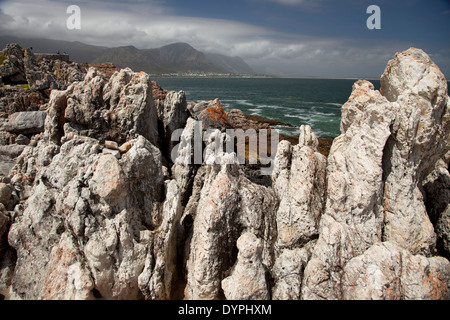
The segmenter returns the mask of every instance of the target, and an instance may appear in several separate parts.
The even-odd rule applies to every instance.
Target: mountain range
[[[129,67],[136,71],[143,71],[152,74],[177,73],[185,72],[206,73],[218,73],[247,74],[252,75],[256,73],[251,68],[241,57],[230,57],[225,55],[213,53],[204,53],[194,48],[190,45],[186,43],[176,43],[153,49],[139,49],[133,46],[125,46],[112,48],[99,46],[89,45],[78,41],[72,42],[59,40],[41,39],[28,39],[9,36],[0,36],[0,47],[3,48],[10,43],[17,43],[25,48],[32,47],[35,53],[42,52],[42,53],[65,52],[70,55],[71,60],[76,62],[99,63],[111,62],[118,67],[122,68]]]

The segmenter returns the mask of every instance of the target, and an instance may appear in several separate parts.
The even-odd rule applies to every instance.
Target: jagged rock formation
[[[285,141],[279,143],[272,174],[264,180],[254,178],[254,168],[236,163],[236,153],[211,152],[212,146],[225,144],[230,138],[225,132],[240,116],[235,111],[227,116],[218,99],[195,104],[187,102],[184,92],[168,92],[151,82],[147,74],[124,69],[108,76],[91,67],[81,79],[51,92],[45,111],[45,123],[38,130],[5,132],[4,139],[10,141],[0,152],[12,159],[12,169],[0,181],[0,294],[13,299],[381,299],[450,299],[449,218],[450,103],[446,81],[437,67],[422,50],[411,48],[391,60],[382,78],[382,91],[376,91],[370,82],[360,80],[354,84],[352,94],[342,110],[341,135],[334,141],[328,159],[318,151],[318,140],[309,126],[301,126],[298,145]],[[191,157],[195,148],[205,151],[203,164],[194,164]],[[28,76],[24,76],[38,89],[47,76]],[[194,137],[211,128],[208,138],[196,145]],[[183,141],[173,149],[177,142],[171,141],[173,132],[179,132]],[[31,57],[23,66],[36,71]],[[21,127],[9,121],[1,129]],[[196,120],[204,120],[204,127],[196,128]],[[70,75],[61,63],[60,74]],[[19,111],[11,106],[9,115]],[[15,60],[10,58],[9,70]]]
[[[378,287],[378,280],[372,287],[368,281],[359,282],[352,270],[348,270],[355,260],[368,252],[383,241],[390,241],[389,251],[406,249],[410,255],[421,254],[429,257],[435,244],[433,227],[425,210],[421,189],[424,178],[434,167],[435,162],[449,150],[449,102],[446,82],[442,74],[423,51],[412,48],[398,55],[391,61],[382,77],[382,92],[375,91],[370,83],[362,81],[356,83],[349,101],[343,106],[341,128],[342,134],[334,141],[328,160],[328,177],[326,209],[321,219],[320,235],[312,257],[306,268],[302,294],[305,299],[331,299],[358,298],[345,290],[351,288],[352,292],[359,292],[365,285],[366,297],[390,298],[386,293],[392,290],[388,285]],[[398,298],[422,298],[431,294],[443,298],[448,297],[448,272],[450,267],[448,260],[443,260],[435,274],[426,274],[432,284],[431,289],[425,285],[414,294],[404,295],[401,289],[397,288]],[[388,273],[389,268],[401,268],[401,259],[392,259],[382,266],[374,265],[373,269],[377,276],[393,279]],[[411,274],[410,282],[421,283],[423,273]],[[343,279],[352,285],[343,285]],[[424,264],[433,262],[425,260]]]

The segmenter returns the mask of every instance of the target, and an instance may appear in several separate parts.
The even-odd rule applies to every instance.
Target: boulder
[[[33,134],[44,132],[45,120],[48,112],[42,111],[32,111],[30,112],[18,112],[13,114],[9,116],[8,121],[5,125],[5,130],[12,133]]]
[[[13,144],[12,145],[8,145],[0,146],[0,156],[6,157],[12,159],[16,158],[22,154],[26,147],[25,145]]]
[[[229,120],[227,114],[221,105],[219,99],[217,99],[210,101],[203,101],[196,104],[192,106],[190,106],[189,110],[193,118],[197,120],[202,122],[204,129],[222,129],[233,128]]]

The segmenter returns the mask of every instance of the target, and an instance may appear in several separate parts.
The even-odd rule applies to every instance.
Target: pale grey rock
[[[83,80],[85,76],[85,72],[81,68],[79,64],[75,63],[69,63],[65,61],[59,60],[50,60],[50,68],[56,78],[65,82],[63,86],[58,89],[66,89],[69,84]],[[63,83],[60,80],[59,83]],[[42,64],[41,67],[42,69]]]
[[[420,253],[428,255],[434,250],[436,237],[433,226],[430,221],[423,200],[423,195],[420,189],[423,181],[434,168],[441,155],[446,153],[450,148],[450,114],[448,106],[448,90],[446,81],[443,74],[426,53],[419,49],[412,48],[396,55],[395,59],[391,60],[381,78],[381,91],[392,104],[395,120],[392,127],[392,134],[386,147],[386,155],[383,163],[385,179],[384,206],[385,214],[384,241],[394,241],[414,254]]]
[[[19,157],[25,149],[26,147],[25,145],[13,144],[11,145],[0,146],[0,156],[6,157],[12,159]]]
[[[176,229],[182,215],[182,210],[180,194],[176,180],[166,181],[166,200],[163,205],[162,211],[163,221],[156,231],[157,235],[153,243],[153,254],[148,254],[145,263],[145,267],[138,280],[139,287],[147,299],[158,300],[170,299],[176,287],[176,281],[178,280],[176,255],[177,253],[177,244]]]
[[[93,193],[109,204],[119,207],[123,207],[125,199],[125,181],[124,174],[119,163],[117,158],[112,154],[103,154],[93,165],[93,174],[89,186]]]
[[[10,184],[0,183],[0,203],[4,205],[7,208],[9,204],[13,189]]]
[[[449,298],[448,288],[450,281],[450,262],[444,258],[440,257],[427,258],[420,255],[415,256],[391,242],[375,244],[363,254],[350,260],[344,267],[342,281],[343,299],[349,300],[445,300]]]
[[[311,255],[310,248],[304,247],[303,248],[287,249],[283,250],[281,254],[277,258],[272,270],[272,276],[274,280],[274,286],[272,290],[272,299],[277,300],[301,300],[301,288],[304,269],[309,260]],[[306,246],[311,247],[312,242],[311,242]]]
[[[35,91],[40,91],[48,89],[60,89],[58,84],[55,76],[51,73],[46,70],[42,69],[37,65],[36,60],[34,55],[30,49],[26,49],[23,61],[24,68],[25,68],[26,79],[29,86],[30,90]]]
[[[49,110],[55,109],[54,122],[53,127],[67,127],[66,131],[71,131],[75,134],[88,136],[102,141],[109,140],[122,144],[141,135],[154,144],[158,146],[158,120],[152,97],[151,84],[148,74],[142,73],[135,73],[128,68],[115,73],[107,83],[102,74],[94,68],[90,68],[83,81],[74,83],[63,93],[56,93],[49,103]],[[63,117],[58,117],[62,111]]]
[[[119,71],[120,72],[115,72],[110,79],[110,80],[105,86],[103,92],[103,100],[111,106],[114,107],[119,103],[121,97],[121,93],[124,87],[130,82],[132,77],[133,77],[134,73],[130,68],[126,68]]]
[[[252,233],[246,232],[241,235],[237,242],[237,247],[239,251],[236,265],[234,266],[230,276],[221,281],[225,296],[229,300],[267,300],[271,297],[266,279],[266,270],[262,262],[262,240],[258,238]]]
[[[32,111],[28,112],[21,112],[15,113],[9,116],[8,121],[5,125],[5,130],[9,132],[15,133],[30,134],[35,134],[39,133],[44,132],[45,121],[47,114],[45,111]]]
[[[156,227],[161,220],[160,204],[163,182],[161,163],[161,155],[158,149],[142,137],[132,141],[133,147],[119,161],[112,155],[103,154],[98,140],[78,136],[64,143],[48,165],[39,170],[30,196],[25,204],[26,208],[16,219],[12,225],[8,237],[19,258],[15,270],[11,289],[18,297],[28,299],[76,299],[88,299],[94,297],[94,289],[103,297],[111,299],[136,299],[142,296],[138,283],[138,278],[144,267],[149,248],[144,240],[140,241],[140,230]],[[28,232],[29,228],[34,230],[33,235]]]
[[[15,139],[15,143],[19,145],[25,145],[25,146],[29,144],[30,143],[30,139],[24,135],[23,134],[19,134]]]
[[[304,146],[311,147],[312,150],[317,151],[318,149],[318,140],[311,127],[307,125],[302,125],[300,128],[299,141],[299,145]]]
[[[26,77],[24,67],[23,65],[24,51],[18,44],[8,44],[5,49],[0,54],[6,58],[0,66],[0,77],[8,80],[14,83],[18,83],[26,81]]]
[[[94,287],[94,282],[89,270],[80,258],[81,253],[76,241],[73,237],[70,232],[65,232],[61,237],[60,243],[51,250],[48,266],[48,273],[44,283],[45,290],[43,298],[49,300],[90,300],[94,299],[92,291]]]
[[[188,299],[210,300],[219,298],[221,282],[225,276],[225,271],[232,266],[232,249],[239,235],[234,224],[237,218],[238,205],[238,169],[236,165],[212,165],[207,166],[204,185],[201,192],[200,199],[197,207],[190,249],[190,253],[186,268],[187,272],[187,284],[184,296]]]
[[[320,218],[324,205],[326,165],[326,158],[317,151],[318,142],[309,125],[300,127],[300,144],[292,148],[285,142],[279,149],[275,161],[275,168],[272,178],[274,188],[280,200],[279,208],[276,215],[278,240],[277,243],[278,248],[293,248],[296,246],[300,246],[317,237]]]
[[[274,244],[276,236],[275,218],[273,214],[277,209],[278,203],[276,196],[273,191],[266,187],[257,185],[246,178],[236,163],[236,154],[205,152],[205,165],[199,169],[193,187],[193,192],[182,219],[182,223],[190,216],[193,221],[192,235],[188,236],[189,248],[185,248],[186,262],[187,284],[185,290],[185,299],[220,299],[222,280],[228,276],[231,269],[236,262],[236,257],[233,253],[238,239],[243,233],[248,232],[265,241],[261,246],[261,263],[269,268],[274,264]],[[218,142],[223,143],[227,137],[218,130],[207,140],[209,145]],[[259,298],[261,293],[256,294]],[[201,181],[196,180],[201,177]]]
[[[5,56],[15,56],[20,59],[23,59],[24,55],[24,51],[21,47],[21,46],[16,43],[10,43],[12,44],[7,44],[5,48],[1,51],[1,54]]]
[[[3,156],[0,156],[0,176],[7,177],[9,176],[9,171],[14,167],[15,163],[11,158]]]
[[[363,81],[356,82],[351,97],[342,109],[341,136],[334,141],[328,160],[328,180],[326,210],[320,224],[320,234],[311,259],[306,267],[302,295],[303,299],[342,299],[342,270],[350,260],[363,254],[373,245],[383,240],[389,240],[406,249],[413,255],[420,253],[429,255],[434,247],[436,239],[432,225],[426,212],[422,194],[419,188],[441,155],[448,150],[449,133],[446,83],[440,71],[421,50],[411,49],[397,55],[389,64],[382,78],[382,91],[386,98],[376,91],[370,83]]]
[[[66,134],[65,129],[70,128],[68,124],[65,124],[65,112],[67,105],[67,101],[68,97],[67,95],[68,91],[52,90],[48,106],[47,112],[47,116],[45,120],[44,131],[44,139],[49,142],[56,144],[61,144],[62,137]]]
[[[171,141],[172,135],[176,129],[184,128],[186,124],[188,117],[186,97],[183,91],[176,92],[171,90],[166,96],[164,101],[162,117],[160,120],[163,123],[165,136],[165,143],[170,146],[170,150],[172,149],[175,143]]]
[[[172,150],[171,161],[175,164],[171,167],[173,178],[178,182],[179,190],[183,203],[187,203],[190,197],[193,193],[191,189],[197,170],[193,160],[195,144],[194,138],[196,122],[193,118],[188,118],[177,145],[174,146]]]
[[[393,120],[393,115],[390,104],[368,81],[359,81],[353,85],[353,91],[348,101],[342,108],[341,135],[335,139],[328,158],[327,175],[327,196],[325,212],[321,219],[319,231],[320,235],[314,250],[312,257],[305,270],[304,283],[301,296],[305,299],[341,299],[340,289],[340,271],[350,259],[365,252],[370,246],[381,240],[383,221],[383,170],[382,166],[383,152],[387,140],[390,135],[390,127]]]
[[[108,130],[109,126],[109,113],[105,106],[103,99],[103,88],[105,85],[105,81],[96,69],[90,68],[87,73],[85,78],[82,82],[71,84],[64,94],[65,98],[56,96],[54,102],[60,105],[56,109],[63,109],[64,117],[69,124],[81,134],[95,138],[102,138]],[[49,104],[49,109],[52,108],[52,99]],[[64,104],[64,98],[66,101]]]
[[[204,165],[195,165],[190,162],[194,145],[195,119],[210,118],[211,127],[227,128],[227,118],[223,117],[219,101],[186,104],[184,92],[170,92],[154,107],[148,75],[124,69],[107,79],[94,69],[63,91],[53,90],[48,105],[43,134],[36,135],[17,157],[9,178],[1,178],[0,238],[7,237],[10,246],[0,245],[0,294],[13,299],[281,299],[449,299],[450,264],[446,258],[429,256],[448,253],[449,226],[448,201],[448,99],[442,79],[431,61],[419,51],[411,49],[391,61],[384,76],[381,95],[368,81],[356,81],[350,99],[342,108],[341,135],[334,142],[328,161],[317,152],[318,140],[309,126],[301,126],[297,147],[284,140],[279,145],[272,174],[266,182],[253,179],[251,169],[238,166],[235,154],[214,150],[231,139],[220,130],[211,131],[205,140]],[[167,138],[178,129],[183,141],[174,152],[179,161],[168,161]],[[434,251],[434,231],[438,242],[438,251]],[[399,204],[392,203],[395,195]]]
[[[156,109],[153,103],[152,92],[152,85],[148,74],[141,72],[133,74],[129,83],[123,87],[117,105],[112,105],[108,111],[112,130],[110,134],[114,141],[125,142],[134,138],[139,134],[155,145],[158,145],[158,121]],[[110,79],[110,83],[114,81],[114,79]]]
[[[22,59],[17,56],[10,54],[0,67],[0,75],[3,79],[7,79],[13,83],[22,83],[26,81],[26,77],[25,72],[23,65]]]
[[[252,233],[260,239],[264,239],[262,246],[261,262],[269,269],[273,266],[276,256],[276,246],[277,234],[276,217],[274,213],[278,210],[279,200],[272,188],[257,184],[251,181],[240,171],[239,176],[239,186],[240,210],[238,214],[241,229]]]
[[[119,147],[117,142],[113,141],[106,140],[105,143],[105,148],[107,148],[113,150],[118,150]]]
[[[103,154],[108,154],[113,155],[116,159],[120,159],[121,158],[121,154],[119,150],[111,150],[113,149],[104,148],[102,151]]]

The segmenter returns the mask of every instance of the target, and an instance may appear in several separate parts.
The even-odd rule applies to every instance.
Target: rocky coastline
[[[268,130],[280,123],[243,114],[240,110],[225,111],[217,100],[190,103],[183,91],[166,91],[145,73],[115,68],[112,64],[89,65],[63,61],[38,62],[30,50],[11,43],[1,52],[0,123],[0,298],[32,300],[113,299],[186,300],[351,300],[366,299],[389,300],[450,299],[450,101],[445,77],[426,53],[414,47],[395,55],[381,77],[381,91],[365,80],[356,81],[347,103],[342,107],[341,135],[334,139],[318,139],[308,125],[302,126],[298,137],[283,137],[273,155],[273,170],[270,175],[261,176],[260,167],[234,163],[235,153],[207,153],[202,164],[189,163],[195,144],[181,144],[175,153],[183,162],[173,162],[174,133],[179,132],[184,141],[193,141],[198,120],[213,133],[201,145],[202,150],[227,140],[226,128]]]

